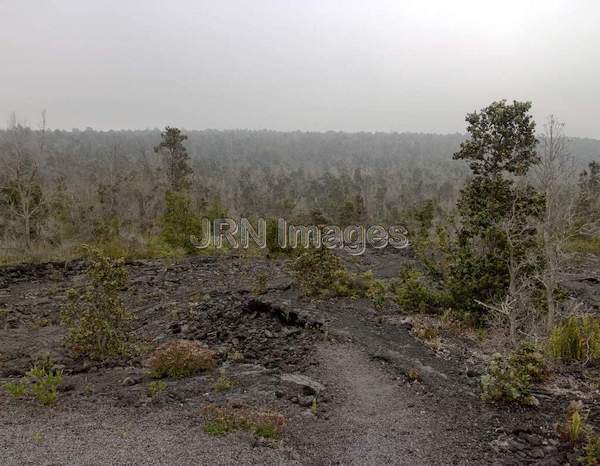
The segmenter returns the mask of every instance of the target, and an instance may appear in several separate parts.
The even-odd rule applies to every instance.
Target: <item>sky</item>
[[[600,138],[600,2],[596,0],[533,1],[445,0],[343,0],[213,0],[0,0],[0,127],[14,110],[20,120],[37,127],[42,109],[46,109],[49,128],[142,129],[169,125],[192,129],[262,129],[315,131],[464,132],[464,115],[499,99],[533,101],[532,112],[540,127],[550,113],[565,123],[567,135]]]

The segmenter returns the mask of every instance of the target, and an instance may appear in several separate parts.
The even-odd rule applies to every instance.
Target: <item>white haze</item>
[[[105,129],[160,127],[169,124],[191,129],[214,128],[309,130],[452,132],[464,130],[464,114],[499,98],[532,100],[537,121],[554,112],[566,124],[569,135],[600,137],[600,2],[594,0],[534,1],[348,1],[306,0],[288,1],[102,0],[0,0],[0,118],[6,118],[12,110],[35,127],[41,108],[48,110],[48,124],[53,128],[91,127]]]

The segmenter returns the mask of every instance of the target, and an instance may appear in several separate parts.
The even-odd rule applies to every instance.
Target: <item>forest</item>
[[[461,189],[471,175],[465,162],[451,159],[466,136],[404,133],[323,133],[232,130],[181,131],[182,145],[190,172],[185,196],[190,215],[213,219],[227,216],[235,218],[282,217],[290,220],[348,225],[355,223],[405,224],[416,229],[419,212],[431,209],[436,223],[452,223]],[[160,238],[170,183],[169,158],[155,149],[161,142],[161,130],[130,131],[52,130],[47,128],[46,113],[42,112],[39,125],[26,125],[12,115],[6,129],[0,131],[0,209],[0,263],[77,257],[80,244],[93,244],[115,248],[127,255],[174,254]],[[568,166],[561,179],[561,185],[580,195],[597,181],[600,158],[600,140],[569,138],[561,134],[560,141]],[[537,152],[544,153],[545,132],[537,143]],[[539,174],[532,169],[527,177],[540,184]],[[537,131],[545,131],[543,123]]]

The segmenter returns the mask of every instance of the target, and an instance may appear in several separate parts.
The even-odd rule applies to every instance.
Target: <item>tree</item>
[[[168,170],[168,177],[171,190],[176,191],[180,191],[189,187],[189,176],[192,172],[189,162],[189,156],[183,142],[187,139],[187,135],[182,134],[180,129],[167,126],[161,134],[161,141],[159,145],[154,148],[156,153],[161,153],[166,159]]]
[[[118,292],[127,285],[128,274],[122,259],[114,260],[102,254],[99,250],[92,248],[87,248],[90,258],[90,266],[87,272],[89,283],[82,289],[69,291],[69,302],[62,312],[62,319],[69,329],[65,342],[68,347],[76,353],[82,354],[97,360],[115,359],[127,357],[131,353],[130,336],[131,324],[133,317],[123,304]]]
[[[0,205],[16,223],[27,249],[31,248],[33,236],[37,226],[43,216],[45,205],[38,164],[30,147],[31,137],[31,130],[16,123],[6,133],[6,138],[0,149]]]
[[[199,237],[202,233],[201,221],[193,212],[190,199],[185,195],[181,193],[168,191],[165,196],[166,204],[166,208],[161,218],[161,225],[162,229],[161,236],[164,241],[169,245],[176,248],[180,247],[185,249],[189,253],[196,251],[190,239],[192,235]]]
[[[471,137],[460,144],[460,150],[454,154],[454,159],[463,159],[468,161],[471,169],[475,175],[490,177],[499,176],[504,172],[519,176],[525,175],[531,166],[540,161],[536,151],[535,123],[529,113],[532,103],[513,101],[513,105],[507,104],[504,99],[493,103],[481,111],[468,114],[466,118],[468,132]]]
[[[568,151],[568,141],[564,134],[564,124],[559,122],[554,116],[549,116],[545,126],[545,130],[542,136],[542,151],[541,162],[536,168],[540,191],[544,194],[546,205],[545,211],[540,224],[540,229],[543,243],[544,267],[538,278],[544,287],[547,312],[546,317],[546,331],[551,331],[554,326],[557,309],[557,303],[556,296],[560,281],[559,274],[565,259],[564,246],[573,229],[574,207],[569,187],[569,181],[573,174],[573,160]]]
[[[462,223],[458,235],[458,239],[449,278],[450,291],[456,303],[462,308],[476,313],[479,320],[489,304],[503,302],[508,294],[516,292],[529,249],[533,246],[535,236],[531,218],[538,217],[543,209],[543,197],[527,184],[515,185],[515,177],[523,177],[531,166],[540,161],[536,151],[535,124],[528,112],[531,106],[529,102],[513,102],[512,106],[502,100],[467,116],[469,138],[462,143],[454,158],[467,161],[474,175],[461,192],[458,208]]]

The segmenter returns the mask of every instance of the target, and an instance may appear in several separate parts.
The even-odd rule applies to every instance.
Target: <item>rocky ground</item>
[[[590,422],[600,424],[600,405],[596,391],[562,373],[554,388],[538,391],[539,408],[518,408],[485,404],[480,401],[479,378],[484,366],[476,338],[443,330],[442,345],[433,347],[413,337],[416,320],[390,304],[377,311],[368,300],[336,299],[313,301],[300,297],[287,271],[285,260],[223,256],[189,258],[174,262],[152,260],[128,262],[129,284],[121,297],[135,316],[135,336],[142,354],[125,364],[104,366],[72,357],[61,345],[66,331],[60,324],[60,312],[70,288],[80,288],[86,281],[84,263],[30,265],[0,268],[0,383],[21,376],[43,355],[48,354],[66,373],[57,404],[46,408],[29,399],[15,399],[0,390],[0,464],[474,464],[575,464],[570,450],[559,443],[554,427],[571,399],[584,396],[591,407]],[[166,380],[166,390],[155,398],[147,394],[151,378],[144,364],[146,354],[160,343],[177,338],[199,340],[220,352],[217,370],[186,379]],[[287,426],[280,442],[263,442],[241,432],[218,437],[204,433],[202,407],[209,404],[273,408],[287,416]],[[395,277],[401,265],[412,260],[397,251],[378,251],[353,261],[351,267],[361,270],[372,269],[379,278]],[[258,295],[255,288],[257,274],[268,273],[268,288]],[[221,375],[234,383],[229,390],[217,390],[215,382]],[[419,381],[409,375],[416,369]]]

